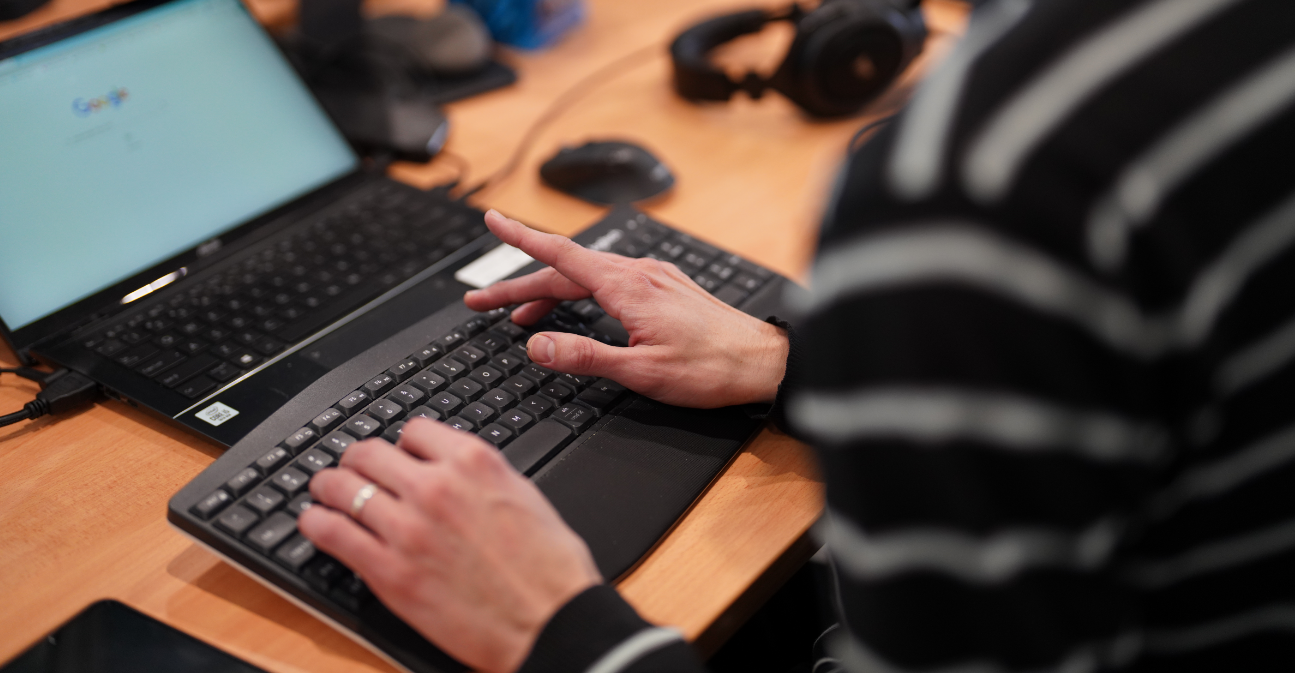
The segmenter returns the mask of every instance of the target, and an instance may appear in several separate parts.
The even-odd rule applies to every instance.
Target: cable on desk
[[[93,402],[101,396],[100,387],[93,381],[71,370],[63,369],[47,374],[28,368],[0,370],[6,373],[13,373],[39,382],[42,388],[35,399],[25,405],[22,410],[0,417],[0,427],[52,414],[61,414]]]
[[[460,202],[489,187],[497,185],[514,172],[527,152],[548,125],[580,99],[594,89],[639,64],[633,62],[654,54],[663,55],[667,52],[661,44],[654,43],[637,49],[610,62],[578,81],[557,97],[550,105],[530,126],[504,166],[471,188],[456,197]]]

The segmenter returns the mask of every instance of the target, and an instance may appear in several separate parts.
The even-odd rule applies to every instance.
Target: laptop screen
[[[354,170],[359,160],[259,25],[238,0],[178,0],[0,61],[0,318],[15,331]]]

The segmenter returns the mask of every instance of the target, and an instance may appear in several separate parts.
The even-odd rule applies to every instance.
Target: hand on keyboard
[[[300,515],[299,530],[316,545],[358,573],[387,607],[448,653],[478,671],[512,671],[519,667],[545,624],[562,605],[590,586],[602,582],[587,546],[564,522],[535,485],[511,468],[496,449],[477,437],[425,419],[413,419],[405,426],[396,448],[382,440],[366,440],[348,447],[337,469],[324,469],[310,481],[311,496],[326,507],[312,507]],[[358,491],[371,481],[381,488],[363,507],[358,518],[361,526],[347,514]]]
[[[773,400],[785,370],[788,342],[782,330],[748,315],[712,296],[673,264],[650,259],[635,259],[586,249],[564,237],[535,231],[492,210],[486,214],[486,224],[501,240],[520,249],[550,268],[516,279],[502,281],[485,289],[466,293],[464,302],[474,310],[483,311],[513,304],[522,304],[513,314],[514,321],[525,326],[536,322],[562,301],[592,297],[608,314],[620,321],[630,336],[628,348],[620,348],[568,333],[542,332],[530,338],[527,355],[536,363],[564,373],[611,378],[637,392],[668,404],[704,408]]]

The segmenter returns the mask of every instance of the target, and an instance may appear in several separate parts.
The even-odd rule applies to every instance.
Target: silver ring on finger
[[[361,487],[355,495],[352,501],[350,509],[350,514],[353,519],[358,519],[367,502],[378,492],[378,486],[371,482]]]

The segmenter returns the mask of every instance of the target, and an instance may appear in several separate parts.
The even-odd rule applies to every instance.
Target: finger
[[[332,556],[363,577],[372,577],[381,573],[382,569],[391,567],[395,558],[393,551],[377,537],[346,515],[323,507],[313,507],[299,515],[298,524],[299,531],[320,550]]]
[[[611,378],[620,381],[636,370],[635,363],[642,360],[644,347],[632,348],[610,346],[586,337],[563,333],[543,332],[532,336],[527,344],[528,356],[535,363],[563,373]]]
[[[558,299],[547,299],[528,302],[514,310],[510,317],[515,324],[522,326],[529,326],[537,322],[553,310],[560,302]]]
[[[321,471],[311,479],[309,486],[312,500],[351,517],[351,512],[356,496],[363,487],[374,482],[346,467]],[[352,518],[386,541],[390,541],[395,526],[394,522],[399,515],[399,503],[389,492],[380,488],[374,495],[364,502],[359,515]]]
[[[403,497],[411,492],[421,463],[418,459],[406,452],[398,449],[385,441],[371,439],[351,445],[343,455],[340,464],[357,472],[393,494]]]
[[[492,209],[485,215],[485,222],[492,232],[503,241],[520,249],[536,260],[552,268],[578,285],[596,294],[605,283],[618,279],[622,268],[609,257],[582,247],[565,237],[536,231],[504,216]]]
[[[484,440],[457,430],[443,423],[420,417],[412,419],[403,426],[401,435],[398,441],[399,448],[413,455],[429,461],[441,461],[449,459],[464,449],[471,442]]]
[[[590,291],[567,278],[552,268],[546,268],[519,278],[500,281],[486,288],[467,292],[463,299],[470,309],[484,311],[512,304],[517,304],[539,299],[554,298],[564,300],[575,300],[591,296]]]

